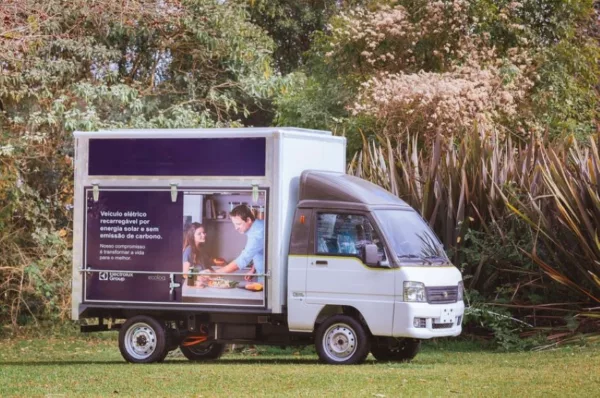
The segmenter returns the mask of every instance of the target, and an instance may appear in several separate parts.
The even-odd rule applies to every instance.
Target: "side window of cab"
[[[318,212],[317,215],[315,241],[315,253],[318,255],[353,256],[362,258],[362,250],[366,244],[377,244],[381,262],[386,262],[386,257],[384,247],[382,242],[378,234],[366,216],[358,214],[344,213],[334,213]]]

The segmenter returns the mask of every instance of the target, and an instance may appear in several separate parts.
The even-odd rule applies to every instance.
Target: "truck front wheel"
[[[362,324],[352,317],[345,315],[336,315],[327,319],[318,327],[315,342],[317,352],[321,361],[331,364],[358,364],[363,362],[366,358],[369,352],[369,341],[366,331]]]
[[[165,328],[163,324],[153,317],[143,315],[139,315],[131,318],[126,321],[121,328],[119,334],[119,349],[124,359],[129,362],[136,363],[146,363],[161,362],[165,357],[167,353],[167,349]]]
[[[202,344],[198,344],[190,346],[185,346],[181,345],[180,348],[181,351],[186,358],[191,361],[197,361],[214,360],[220,358],[223,353],[225,348],[225,344],[213,343],[206,343]]]
[[[420,349],[421,344],[421,340],[408,338],[404,338],[396,339],[390,338],[385,344],[378,344],[372,343],[371,352],[377,361],[388,361],[409,362],[416,356]]]

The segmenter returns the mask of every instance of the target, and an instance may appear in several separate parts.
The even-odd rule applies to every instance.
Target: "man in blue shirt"
[[[254,274],[259,274],[258,281],[263,283],[264,279],[262,275],[265,271],[264,250],[264,245],[265,233],[263,220],[257,220],[251,210],[245,205],[241,205],[234,208],[230,213],[230,217],[236,231],[247,236],[247,241],[245,247],[239,256],[234,260],[216,272],[223,273],[228,273],[237,271],[239,269],[245,269],[252,261],[252,267],[245,277],[246,280],[251,280]]]

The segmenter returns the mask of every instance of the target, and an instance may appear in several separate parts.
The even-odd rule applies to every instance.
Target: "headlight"
[[[461,282],[458,282],[458,286],[457,301],[462,301],[464,296],[464,285],[463,281],[459,281]]]
[[[425,288],[423,283],[417,282],[405,281],[403,284],[403,296],[405,302],[425,302],[426,300]]]

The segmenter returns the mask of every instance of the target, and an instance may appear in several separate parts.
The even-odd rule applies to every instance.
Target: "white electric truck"
[[[360,364],[371,352],[377,360],[410,361],[418,352],[421,339],[459,335],[464,310],[461,273],[449,262],[437,237],[416,211],[400,199],[371,183],[346,174],[346,140],[329,132],[289,128],[222,129],[119,130],[75,133],[75,177],[72,318],[98,320],[81,324],[82,331],[119,329],[119,348],[126,361],[137,363],[161,362],[169,351],[179,348],[188,359],[198,361],[219,358],[226,343],[267,344],[281,346],[315,344],[320,360],[332,364]]]

